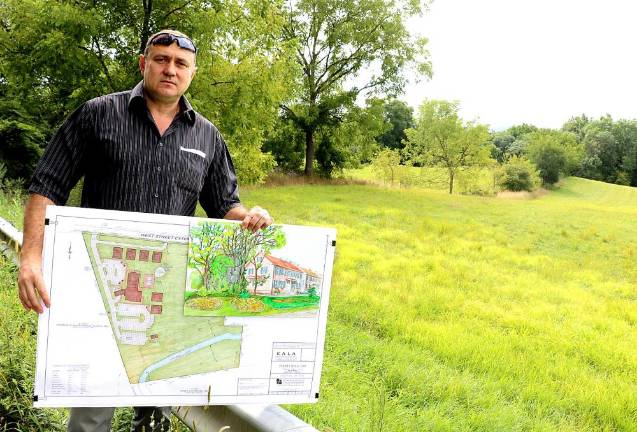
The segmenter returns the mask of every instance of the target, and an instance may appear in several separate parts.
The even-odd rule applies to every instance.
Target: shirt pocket
[[[175,183],[178,189],[182,191],[199,194],[203,186],[208,166],[206,159],[206,154],[199,150],[179,147],[176,167],[174,175]]]

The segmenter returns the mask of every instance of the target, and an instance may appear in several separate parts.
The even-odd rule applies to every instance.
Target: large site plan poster
[[[328,302],[336,234],[334,229],[277,224],[255,233],[242,229],[238,223],[220,220],[49,206],[46,213],[43,271],[52,306],[39,317],[34,405],[42,407],[82,406],[160,406],[257,403],[311,403],[318,399]]]

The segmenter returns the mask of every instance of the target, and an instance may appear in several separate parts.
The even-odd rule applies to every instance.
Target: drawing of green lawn
[[[220,297],[210,296],[206,297],[192,296],[184,303],[184,311],[185,315],[199,316],[264,316],[271,315],[290,314],[298,312],[314,312],[318,310],[321,297],[308,295],[306,296],[290,296],[286,297],[274,296],[251,296],[246,298],[236,297]]]

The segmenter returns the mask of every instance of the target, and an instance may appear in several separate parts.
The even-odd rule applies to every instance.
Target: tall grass
[[[248,190],[243,197],[268,208],[280,222],[336,226],[339,234],[328,325],[327,348],[320,402],[316,405],[290,406],[291,410],[317,426],[340,431],[403,431],[410,430],[471,431],[561,430],[566,431],[637,430],[637,270],[635,266],[637,237],[635,189],[571,178],[561,188],[538,200],[521,201],[447,195],[419,190],[391,190],[368,187],[296,187]]]
[[[31,407],[33,392],[36,318],[34,314],[26,313],[19,303],[15,286],[17,275],[17,270],[11,262],[0,255],[0,417],[0,431],[63,431],[62,421],[65,413],[54,410],[37,410]]]
[[[10,193],[0,191],[0,216],[20,230],[22,230],[24,204],[26,199],[26,195],[23,191],[18,191]]]

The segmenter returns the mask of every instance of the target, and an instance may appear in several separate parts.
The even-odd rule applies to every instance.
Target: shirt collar
[[[185,96],[181,96],[179,101],[180,111],[186,120],[192,125],[194,124],[195,120],[195,112],[190,103]],[[131,90],[128,104],[130,109],[133,105],[133,104],[144,103],[143,84],[143,79]]]

